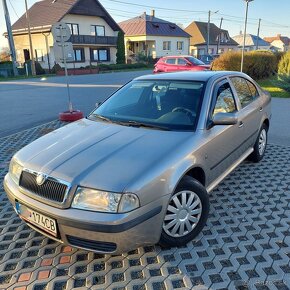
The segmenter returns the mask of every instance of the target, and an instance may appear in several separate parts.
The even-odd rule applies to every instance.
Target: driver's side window
[[[216,103],[213,112],[213,116],[217,113],[221,112],[224,113],[231,113],[236,111],[237,110],[236,107],[234,96],[230,86],[228,82],[222,84],[218,87],[217,92]]]

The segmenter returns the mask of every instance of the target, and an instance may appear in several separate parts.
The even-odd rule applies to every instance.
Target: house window
[[[84,60],[84,49],[82,48],[74,48],[74,61],[77,62],[83,62]]]
[[[96,36],[105,36],[105,28],[104,26],[96,25],[91,25],[91,35]]]
[[[164,41],[163,44],[163,50],[171,50],[171,42],[169,41]]]
[[[91,49],[91,61],[109,61],[110,59],[110,53],[109,49]]]
[[[72,35],[79,35],[79,26],[78,24],[68,23],[67,24],[69,27]]]
[[[183,48],[184,42],[182,41],[177,41],[177,50],[183,50]]]
[[[39,62],[43,62],[44,60],[43,54],[42,50],[38,49],[35,49],[35,60]]]

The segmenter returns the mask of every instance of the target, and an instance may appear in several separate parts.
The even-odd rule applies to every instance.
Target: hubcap
[[[169,236],[174,237],[183,237],[189,233],[195,228],[199,221],[201,216],[202,210],[202,206],[201,201],[198,195],[191,191],[182,191],[177,193],[176,193],[171,197],[163,224],[163,229]]]
[[[267,141],[267,136],[266,131],[267,130],[263,129],[260,134],[259,139],[259,154],[262,155],[263,155],[263,154],[265,150]]]

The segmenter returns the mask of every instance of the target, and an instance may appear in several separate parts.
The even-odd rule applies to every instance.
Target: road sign
[[[53,47],[53,49],[56,63],[57,62],[62,62],[62,63],[75,60],[74,59],[74,54],[73,47],[71,42],[66,42],[62,43],[58,42],[54,42]],[[63,49],[62,47],[63,45]]]
[[[71,36],[71,32],[69,27],[66,23],[60,22],[56,22],[52,27],[52,34],[55,41],[56,42],[61,42],[61,41],[65,42],[69,40]]]

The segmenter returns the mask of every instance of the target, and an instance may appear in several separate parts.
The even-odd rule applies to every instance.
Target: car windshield
[[[193,57],[187,57],[186,59],[190,62],[195,65],[203,65],[205,64],[201,61]]]
[[[146,127],[151,129],[168,130],[187,130],[194,131],[198,118],[200,105],[202,101],[204,83],[196,81],[132,81],[116,92],[99,107],[92,112],[88,118],[94,120],[105,122],[112,122],[127,126]]]

